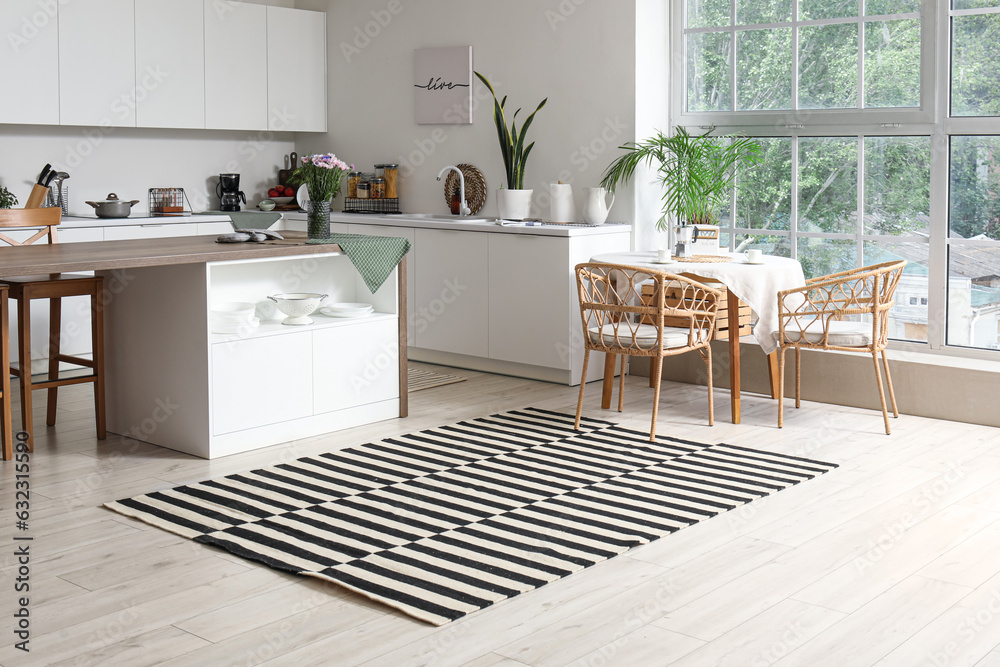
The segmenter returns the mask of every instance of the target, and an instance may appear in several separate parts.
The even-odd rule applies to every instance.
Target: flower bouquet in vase
[[[330,208],[332,199],[338,194],[344,177],[352,167],[332,154],[312,154],[301,158],[302,164],[294,172],[292,176],[296,182],[304,183],[307,187],[309,198],[307,215],[309,240],[328,239],[330,235]]]

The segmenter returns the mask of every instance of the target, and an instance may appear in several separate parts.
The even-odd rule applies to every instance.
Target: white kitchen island
[[[162,238],[157,244],[136,240],[0,249],[0,276],[92,270],[105,276],[106,381],[109,431],[205,458],[216,458],[407,414],[405,349],[406,259],[373,296],[349,259],[337,246],[217,244],[209,237]],[[210,329],[211,304],[230,301],[263,302],[269,294],[300,291],[329,294],[328,302],[369,302],[376,312],[366,318],[342,319],[315,315],[312,326],[285,326],[275,319],[238,334],[213,334]]]

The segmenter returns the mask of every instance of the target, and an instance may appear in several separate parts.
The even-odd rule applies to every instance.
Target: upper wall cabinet
[[[59,37],[57,3],[51,3],[51,11],[41,11],[37,0],[3,0],[0,16],[0,35],[4,35],[4,54],[0,62],[0,104],[0,123],[59,125],[59,66],[58,57]]]
[[[267,74],[267,7],[261,5],[206,1],[204,7],[206,47],[205,53],[206,101],[205,107],[207,126],[214,129],[250,130],[267,130],[268,79]]]
[[[205,128],[205,33],[204,0],[169,0],[169,5],[162,0],[135,0],[136,74],[137,125],[141,127],[160,128]]]
[[[268,6],[267,11],[268,129],[276,131],[326,132],[327,127],[327,92],[326,17],[325,13]]]
[[[325,13],[222,0],[0,0],[0,33],[6,38],[5,53],[0,59],[0,99],[0,123],[87,126],[306,132],[325,132],[327,127],[327,34]]]
[[[58,3],[59,37],[59,60],[60,124],[67,125],[108,126],[132,127],[136,125],[135,100],[135,0],[89,0],[85,2],[70,2]]]

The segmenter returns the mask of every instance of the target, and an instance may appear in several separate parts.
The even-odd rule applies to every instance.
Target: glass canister
[[[394,164],[384,164],[379,166],[381,166],[383,170],[382,176],[386,179],[386,198],[398,198],[398,191],[397,187],[398,183],[398,165]]]
[[[386,196],[386,179],[377,176],[370,181],[370,198],[375,199],[384,199]]]
[[[347,186],[347,197],[354,198],[358,198],[358,187],[361,177],[361,171],[352,171],[348,173]]]
[[[357,191],[356,196],[360,199],[368,199],[370,193],[371,185],[370,181],[359,181],[357,184]]]

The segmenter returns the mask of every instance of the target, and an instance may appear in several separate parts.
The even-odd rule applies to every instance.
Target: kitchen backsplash
[[[112,191],[125,200],[138,199],[141,203],[133,209],[133,216],[147,212],[147,190],[153,187],[183,187],[196,211],[219,208],[214,191],[219,172],[236,172],[242,175],[241,184],[251,206],[266,197],[267,189],[277,183],[277,170],[283,166],[283,157],[295,149],[292,133],[186,130],[155,130],[128,128],[19,126],[0,126],[0,184],[12,191],[23,205],[39,172],[46,163],[69,173],[69,208],[71,213],[93,213],[85,200],[103,200]]]

